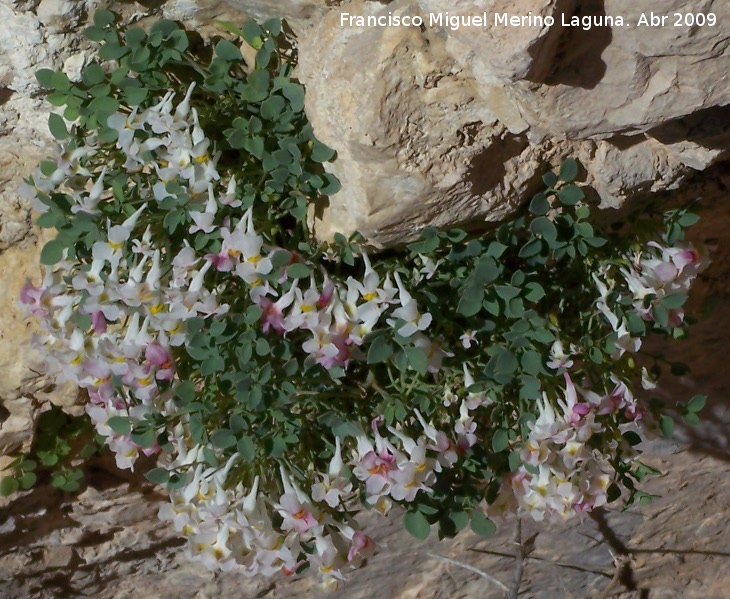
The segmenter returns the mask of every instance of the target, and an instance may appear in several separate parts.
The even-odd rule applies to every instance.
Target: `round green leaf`
[[[316,162],[321,163],[329,161],[333,158],[335,153],[333,149],[330,148],[324,144],[314,139],[311,155],[311,159]]]
[[[14,494],[19,488],[19,484],[18,480],[13,477],[4,477],[0,483],[0,494],[3,496],[8,496]]]
[[[573,158],[567,158],[562,164],[560,168],[559,175],[560,180],[564,182],[569,183],[573,181],[578,174],[578,165],[577,161]]]
[[[375,364],[386,361],[393,353],[393,349],[386,338],[387,337],[381,335],[375,338],[368,351],[367,358],[367,364]]]
[[[229,429],[221,429],[214,432],[211,436],[211,442],[217,447],[221,449],[226,449],[234,446],[238,443],[236,437]]]
[[[584,199],[585,195],[583,191],[578,187],[572,184],[566,186],[558,191],[557,194],[562,204],[571,206]]]
[[[35,74],[37,80],[41,86],[45,88],[52,89],[53,87],[53,79],[55,72],[51,69],[43,68],[45,69],[39,69]]]
[[[215,54],[220,58],[227,61],[237,61],[242,60],[241,52],[237,46],[228,40],[222,39],[215,45]]]
[[[107,421],[107,425],[117,434],[122,436],[130,434],[131,430],[131,423],[127,417],[117,416],[113,416]]]
[[[500,428],[495,431],[492,440],[492,449],[497,453],[501,452],[509,447],[509,437],[507,429]]]
[[[297,279],[298,278],[309,277],[310,273],[310,268],[306,265],[300,262],[296,262],[287,267],[286,272],[288,277]]]
[[[557,229],[552,221],[545,217],[541,216],[533,220],[530,225],[530,229],[533,234],[541,236],[545,240],[550,243],[555,241],[557,238]]]
[[[420,540],[424,540],[429,536],[430,530],[430,524],[422,513],[418,511],[413,511],[411,512],[407,512],[404,517],[404,525],[406,529],[411,535]]]
[[[46,243],[41,251],[40,260],[41,264],[48,266],[54,265],[62,259],[65,248],[65,244],[57,238]]]
[[[68,131],[63,117],[55,113],[51,113],[48,119],[48,123],[49,129],[54,138],[58,140],[65,140],[68,136]]]
[[[237,448],[238,452],[245,460],[250,462],[254,460],[255,454],[255,446],[253,441],[249,436],[244,436],[238,440],[237,444]]]
[[[497,528],[493,521],[488,518],[480,511],[473,511],[471,518],[471,530],[478,535],[486,537],[491,537],[497,532]]]
[[[672,438],[675,425],[674,420],[670,417],[666,415],[661,415],[659,421],[660,430],[665,438],[670,439]]]
[[[165,468],[157,467],[159,468],[154,468],[145,474],[146,478],[151,482],[155,484],[163,485],[167,483],[169,479],[170,475],[169,471]]]
[[[705,395],[696,395],[690,399],[687,406],[687,410],[694,413],[699,412],[705,407],[706,401],[707,399]]]

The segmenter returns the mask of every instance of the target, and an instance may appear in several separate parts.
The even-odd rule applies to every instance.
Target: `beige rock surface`
[[[672,27],[670,18],[665,27],[638,27],[644,3],[618,1],[586,3],[550,0],[523,2],[465,0],[454,6],[445,0],[396,1],[385,4],[355,1],[332,11],[302,36],[299,72],[309,91],[308,113],[319,136],[338,151],[338,161],[331,167],[344,183],[316,228],[325,238],[338,230],[361,230],[372,240],[387,245],[413,234],[428,223],[442,226],[498,220],[533,193],[548,161],[571,155],[581,157],[589,183],[595,184],[605,207],[615,207],[637,192],[676,188],[692,169],[702,170],[719,159],[727,149],[730,57],[730,27],[729,3],[669,2],[662,14],[714,12],[718,25],[704,28]],[[342,27],[340,12],[361,15],[423,15],[425,27]],[[430,26],[429,15],[479,16],[487,9],[488,25],[483,28]],[[573,16],[603,18],[621,16],[625,26],[585,29],[561,26]],[[494,24],[492,16],[503,13],[555,18],[555,25],[549,28],[536,19],[522,28]]]

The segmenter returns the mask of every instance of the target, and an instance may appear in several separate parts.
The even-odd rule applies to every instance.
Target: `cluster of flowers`
[[[98,215],[113,197],[113,181],[125,176],[133,180],[134,212],[120,224],[107,223],[103,238],[93,244],[87,262],[65,256],[38,286],[27,283],[20,300],[43,329],[38,339],[49,370],[89,391],[88,415],[115,455],[119,468],[133,468],[138,455],[162,452],[158,442],[139,444],[132,433],[137,424],[152,428],[154,440],[166,433],[173,458],[167,469],[184,479],[159,514],[189,540],[188,552],[208,567],[253,575],[294,574],[307,565],[319,573],[325,588],[336,588],[348,568],[359,566],[374,545],[353,520],[359,498],[384,514],[394,503],[411,504],[419,493],[429,494],[442,471],[452,467],[487,437],[494,398],[477,388],[466,364],[456,392],[447,386],[442,402],[449,416],[430,423],[416,409],[408,422],[385,427],[378,416],[346,446],[337,438],[327,472],[310,464],[305,476],[295,476],[289,465],[282,466],[276,483],[250,474],[236,453],[221,467],[210,467],[209,452],[222,459],[221,449],[194,443],[189,418],[173,401],[179,381],[174,356],[186,342],[186,320],[226,315],[229,309],[225,296],[222,272],[244,283],[249,300],[260,309],[260,332],[297,338],[307,366],[342,369],[365,357],[361,348],[368,333],[385,329],[425,351],[428,372],[437,373],[454,348],[442,347],[427,335],[433,315],[421,311],[406,282],[415,286],[433,276],[440,264],[423,255],[413,273],[378,273],[364,253],[362,278],[333,279],[292,252],[283,267],[277,255],[284,248],[272,247],[257,230],[253,212],[234,177],[218,173],[219,157],[200,125],[196,110],[190,106],[193,85],[177,106],[172,92],[150,108],[111,115],[107,125],[118,133],[110,145],[91,136],[83,148],[61,143],[49,174],[37,171],[20,192],[43,211],[50,195],[61,192],[72,200],[71,212]],[[638,429],[643,413],[623,379],[613,375],[614,390],[602,395],[573,383],[569,370],[581,362],[578,348],[555,341],[546,366],[565,376],[565,389],[557,404],[544,393],[537,418],[520,444],[522,464],[503,478],[502,491],[492,510],[516,510],[537,520],[568,518],[605,504],[614,473],[610,464],[622,443],[620,433]],[[685,292],[704,264],[689,245],[664,247],[652,242],[640,254],[627,258],[618,283],[611,267],[592,275],[598,294],[595,306],[617,334],[615,359],[640,349],[640,339],[630,335],[627,321],[611,310],[616,294],[627,287],[637,314],[651,321],[652,307],[670,295]],[[144,226],[149,211],[172,198],[187,211],[189,236],[215,236],[221,244],[206,254],[187,242],[175,249],[159,240],[160,222]],[[311,273],[308,286],[288,274],[299,261]],[[465,350],[477,344],[477,332],[465,331],[459,339]],[[670,325],[677,326],[684,318],[680,307],[670,313]],[[591,441],[610,430],[609,440],[596,450]],[[105,162],[107,153],[124,157],[119,162]],[[113,425],[123,420],[131,424],[126,428]]]
[[[616,435],[599,450],[591,447],[590,440],[594,435],[606,432],[607,423],[615,424],[620,434],[630,431],[647,434],[638,424],[647,410],[638,404],[626,382],[614,375],[610,377],[615,386],[610,392],[602,395],[574,384],[568,372],[575,364],[579,351],[573,344],[566,353],[563,342],[557,340],[552,346],[547,366],[564,374],[565,382],[564,398],[557,401],[561,409],[556,410],[544,394],[539,413],[521,452],[522,465],[504,479],[499,499],[489,508],[495,513],[518,512],[539,521],[545,519],[566,520],[607,503],[607,490],[614,478],[613,462],[620,447],[623,459],[628,460],[634,455],[629,445]],[[652,308],[669,295],[687,293],[693,281],[708,263],[691,244],[681,242],[671,248],[650,241],[643,250],[625,258],[626,266],[619,269],[624,284],[620,285],[610,277],[610,267],[591,276],[600,295],[594,304],[618,336],[612,359],[618,359],[625,353],[637,353],[641,346],[641,338],[631,336],[625,318],[619,318],[609,307],[609,298],[616,289],[627,289],[633,310],[646,321],[653,321]],[[669,310],[668,326],[675,327],[683,323],[684,313],[681,307]],[[651,389],[657,385],[646,369],[642,368],[642,388]]]
[[[537,521],[550,520],[566,520],[606,504],[608,487],[615,478],[611,463],[620,444],[625,457],[631,456],[631,449],[623,442],[613,437],[608,444],[602,444],[600,450],[591,447],[592,436],[606,431],[606,423],[622,416],[628,421],[618,427],[621,433],[631,430],[639,432],[638,421],[643,413],[626,384],[614,377],[615,389],[603,396],[576,386],[566,371],[564,398],[557,401],[560,409],[555,409],[545,395],[539,405],[539,414],[530,431],[520,455],[522,464],[503,480],[499,498],[490,508],[495,513],[516,512],[521,515],[528,515]]]
[[[304,490],[282,466],[279,473],[283,492],[277,499],[259,490],[260,479],[257,475],[247,489],[238,478],[229,475],[240,456],[234,454],[223,468],[206,467],[203,462],[203,446],[190,446],[182,425],[178,425],[173,441],[177,456],[170,466],[171,470],[184,473],[185,483],[183,487],[170,493],[171,501],[160,508],[159,517],[172,523],[177,531],[188,538],[187,554],[212,569],[238,572],[248,576],[283,574],[292,575],[306,564],[319,574],[324,589],[333,590],[345,579],[345,571],[359,566],[372,551],[374,542],[361,531],[350,513],[355,504],[359,490],[352,483],[343,460],[340,438],[335,438],[335,450],[326,473],[314,472],[310,489]],[[453,465],[457,458],[452,444],[445,434],[426,422],[416,409],[415,414],[425,433],[415,440],[393,426],[388,429],[394,436],[393,443],[380,434],[378,420],[372,422],[373,437],[361,430],[349,465],[356,479],[363,483],[367,502],[382,513],[387,513],[393,501],[412,502],[420,491],[429,492],[436,473]]]
[[[633,309],[645,321],[654,321],[652,309],[668,296],[676,294],[687,294],[694,280],[708,266],[708,260],[704,257],[688,242],[680,242],[669,248],[652,241],[639,251],[625,258],[626,266],[620,268],[619,272],[631,298]],[[609,306],[609,297],[619,285],[612,274],[612,269],[605,269],[603,273],[593,273],[593,280],[600,294],[596,306],[617,334],[616,351],[613,356],[615,360],[626,352],[634,353],[641,348],[641,339],[630,335],[625,318],[620,318]],[[679,327],[684,319],[684,311],[681,306],[669,309],[668,322],[669,327]]]
[[[364,254],[365,273],[361,281],[349,276],[345,282],[326,279],[319,289],[313,275],[306,291],[284,274],[274,283],[264,277],[273,271],[272,256],[279,248],[265,248],[263,238],[256,232],[251,208],[233,227],[229,218],[216,219],[222,206],[241,207],[234,176],[224,187],[194,109],[188,107],[192,88],[176,108],[170,93],[154,107],[127,115],[115,113],[107,124],[118,132],[116,147],[127,157],[122,168],[128,174],[143,172],[158,180],[147,188],[137,188],[143,204],[120,225],[107,224],[106,239],[93,244],[89,265],[65,258],[47,272],[41,285],[25,284],[20,302],[39,322],[43,333],[37,339],[51,371],[89,391],[87,414],[112,450],[119,468],[132,468],[140,452],[149,455],[162,451],[157,443],[144,447],[110,425],[113,418],[124,418],[134,425],[155,414],[177,424],[171,439],[177,457],[168,467],[187,478],[184,488],[171,492],[171,503],[162,507],[159,517],[169,520],[189,539],[188,552],[209,567],[268,575],[281,571],[293,575],[306,561],[319,571],[326,587],[332,588],[343,578],[342,569],[358,565],[372,543],[345,514],[344,503],[356,499],[357,491],[344,471],[339,438],[328,473],[317,473],[307,493],[281,469],[282,496],[273,499],[260,491],[257,477],[248,489],[228,476],[237,459],[234,455],[223,468],[205,467],[202,458],[203,447],[191,445],[189,426],[173,401],[177,380],[172,348],[185,344],[185,320],[225,314],[230,306],[219,301],[219,290],[204,285],[207,271],[229,272],[246,282],[250,299],[262,309],[261,331],[286,335],[300,329],[311,334],[301,345],[310,363],[346,367],[367,334],[382,320],[429,354],[429,369],[436,371],[444,354],[423,333],[431,322],[431,314],[422,314],[397,272],[381,280]],[[375,422],[373,439],[361,433],[351,463],[354,475],[365,486],[368,501],[384,513],[395,501],[412,501],[419,491],[427,491],[443,466],[449,467],[457,460],[451,440],[417,415],[426,434],[416,440],[391,427],[400,447],[380,435]],[[110,197],[107,165],[96,176],[83,164],[93,158],[101,144],[92,138],[82,150],[62,144],[56,153],[55,170],[45,177],[39,169],[21,191],[41,212],[48,209],[38,196],[65,192],[73,201],[72,211],[99,215],[99,205]],[[219,232],[222,240],[219,253],[200,255],[187,243],[173,255],[154,245],[151,225],[140,234],[138,224],[151,204],[169,198],[170,182],[179,183],[193,203],[207,193],[204,209],[192,212],[188,234]],[[425,257],[416,277],[431,276],[435,267]]]

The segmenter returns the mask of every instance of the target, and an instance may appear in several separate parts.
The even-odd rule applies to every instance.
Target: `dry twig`
[[[433,558],[458,566],[474,573],[500,587],[504,591],[509,594],[510,590],[507,586],[497,579],[486,573],[470,565],[433,553],[428,552],[426,555]]]
[[[607,599],[609,595],[618,584],[626,566],[631,562],[631,555],[622,554],[614,555],[612,554],[614,561],[615,569],[612,579],[597,598],[598,599]]]

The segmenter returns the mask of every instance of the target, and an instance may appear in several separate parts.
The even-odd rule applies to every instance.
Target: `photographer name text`
[[[586,30],[599,27],[688,27],[703,26],[712,27],[718,24],[716,13],[675,12],[666,14],[655,12],[643,12],[640,16],[629,19],[623,16],[599,15],[587,15],[579,16],[567,14],[540,16],[530,12],[526,15],[517,15],[504,12],[491,14],[485,12],[475,15],[457,15],[446,12],[430,13],[426,16],[389,13],[385,14],[362,16],[344,12],[340,14],[340,27],[418,27],[445,28],[455,31],[461,28],[473,28],[484,29],[490,27],[551,27],[556,24],[566,27],[574,27]]]

